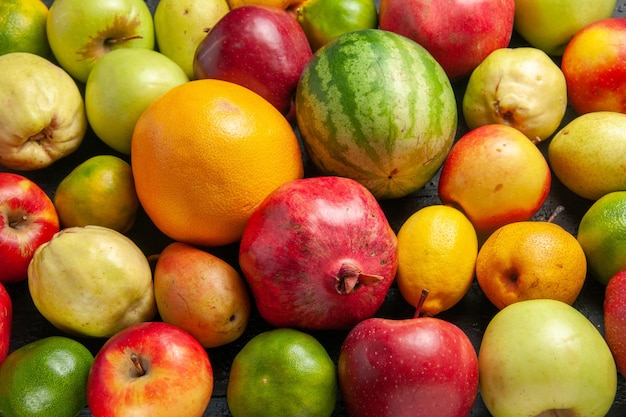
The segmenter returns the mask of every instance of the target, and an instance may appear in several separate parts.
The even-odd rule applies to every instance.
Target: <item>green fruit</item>
[[[577,238],[587,258],[589,269],[592,275],[602,283],[606,285],[611,277],[616,273],[626,268],[626,191],[616,191],[605,195],[594,202],[581,219],[578,230]]]
[[[626,190],[626,164],[624,158],[626,154],[626,114],[614,112],[592,112],[577,117],[559,131],[550,142],[548,149],[548,160],[553,171],[559,180],[571,191],[584,198],[595,200],[610,192]]]
[[[365,29],[341,35],[317,51],[303,70],[296,94],[296,115],[304,145],[315,166],[323,173],[351,178],[359,182],[380,199],[401,197],[416,191],[430,181],[446,158],[455,137],[457,124],[457,108],[454,93],[447,75],[433,57],[420,45],[401,35],[377,29]]]
[[[20,347],[9,355],[0,367],[0,415],[7,417],[75,417],[87,404],[86,395],[86,385],[89,372],[94,359],[92,353],[82,344],[70,338],[59,336],[51,336]]]
[[[338,389],[336,366],[321,343],[310,334],[294,329],[280,328],[261,333],[252,338],[236,356],[232,362],[227,390],[227,401],[230,412],[235,417],[276,417],[329,417],[335,408]]]
[[[313,52],[331,40],[345,33],[363,29],[378,28],[378,13],[375,2],[371,0],[306,0],[297,10],[297,19],[307,36]]]

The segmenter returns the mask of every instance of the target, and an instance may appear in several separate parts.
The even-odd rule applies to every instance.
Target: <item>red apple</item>
[[[21,281],[26,279],[28,266],[36,249],[42,244],[49,241],[60,229],[58,216],[54,204],[42,188],[24,176],[7,172],[0,172],[0,259],[2,259],[2,268],[0,268],[0,283],[9,283]]]
[[[604,314],[605,338],[615,360],[619,372],[626,377],[626,270],[621,270],[612,276],[608,282],[605,291],[605,296],[603,308]]]
[[[0,365],[2,363],[8,354],[10,343],[10,339],[12,323],[12,302],[10,296],[3,285],[0,282]]]
[[[561,68],[566,80],[569,102],[573,109],[580,114],[601,111],[610,111],[626,113],[626,18],[607,18],[595,22],[585,27],[574,35],[565,49],[562,57]]]
[[[249,5],[233,9],[220,19],[198,46],[194,60],[194,75],[195,79],[214,78],[237,83],[261,95],[286,116],[293,117],[293,102],[296,89],[302,70],[313,54],[305,33],[294,17],[285,10],[276,7],[256,5]]]
[[[415,41],[428,50],[444,69],[451,81],[455,81],[467,75],[475,68],[494,50],[505,47],[509,44],[513,31],[515,0],[475,0],[471,1],[461,0],[438,1],[426,0],[380,0],[379,25],[380,29],[387,30],[401,34]]]
[[[197,340],[188,333],[177,327],[163,322],[144,322],[130,326],[111,337],[102,347],[96,356],[87,380],[87,402],[92,415],[96,417],[125,416],[177,417],[198,417],[202,416],[211,398],[213,387],[213,371],[207,352]]]
[[[432,317],[419,317],[420,306],[417,306],[415,317],[403,320],[379,318],[366,319],[352,328],[341,347],[338,363],[338,377],[343,398],[349,417],[465,417],[469,415],[476,400],[479,382],[477,353],[468,337],[459,327],[448,321]]]
[[[452,205],[464,212],[475,227],[478,234],[484,237],[503,225],[516,221],[529,220],[542,206],[549,194],[551,182],[551,174],[547,161],[536,145],[517,129],[503,124],[487,124],[469,131],[455,143],[443,164],[438,185],[438,193],[442,203]]]

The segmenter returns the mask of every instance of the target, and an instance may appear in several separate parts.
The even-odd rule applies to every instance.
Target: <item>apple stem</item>
[[[141,364],[139,359],[136,353],[132,352],[134,353],[131,353],[130,358],[133,364],[137,370],[139,374],[139,376],[143,376],[146,372]]]
[[[416,307],[416,309],[413,317],[416,318],[420,317],[422,308],[425,301],[430,291],[426,289],[422,289],[422,291]]]
[[[562,205],[558,205],[554,210],[553,212],[547,220],[547,222],[548,222],[552,223],[559,214],[565,210],[565,209]]]
[[[135,36],[116,38],[110,38],[106,39],[105,43],[111,45],[109,44],[114,44],[121,43],[136,39],[142,39],[143,37],[139,35],[135,35]]]
[[[28,215],[22,215],[17,217],[9,219],[9,227],[16,229],[20,228],[23,224],[27,223],[28,219]]]

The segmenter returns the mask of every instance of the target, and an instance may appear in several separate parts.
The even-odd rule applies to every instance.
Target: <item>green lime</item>
[[[297,8],[297,19],[307,36],[313,52],[331,40],[347,32],[364,29],[373,29],[378,27],[378,13],[374,0],[305,0],[302,5]]]
[[[40,0],[2,0],[0,3],[0,56],[12,52],[28,52],[39,55],[45,58],[49,58],[52,56],[46,33],[46,20],[48,12],[48,7]]]
[[[93,355],[83,344],[70,338],[59,336],[51,336],[25,345],[10,353],[0,367],[0,415],[7,417],[75,417],[87,404],[86,395],[86,385],[89,372],[94,359]]]
[[[235,357],[231,367],[227,391],[227,403],[233,417],[293,417],[329,417],[335,408],[338,389],[336,366],[321,343],[311,335],[295,329],[281,328],[261,333],[252,338]]]
[[[139,204],[134,184],[134,180],[130,164],[118,157],[111,155],[98,155],[88,159],[79,165],[59,183],[54,196],[54,203],[61,223],[64,228],[76,226],[96,225],[110,228],[124,233],[130,229],[134,223]]]
[[[589,269],[592,275],[602,283],[606,285],[611,277],[617,272],[626,268],[626,191],[616,191],[604,195],[593,203],[581,219],[578,230],[577,238],[586,255]]]

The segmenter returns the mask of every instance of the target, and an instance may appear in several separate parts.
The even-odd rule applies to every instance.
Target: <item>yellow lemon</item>
[[[452,207],[444,205],[433,205],[422,208],[410,216],[403,224],[398,233],[398,268],[396,278],[400,292],[407,302],[414,306],[418,305],[423,289],[429,290],[429,294],[420,311],[429,315],[435,315],[454,306],[467,293],[473,280],[476,259],[478,251],[478,240],[476,232],[472,224],[462,212]]]
[[[48,12],[48,7],[40,0],[2,0],[0,3],[0,55],[15,52],[28,52],[39,55],[45,58],[51,58],[51,51],[48,43],[46,31],[46,20]]]

